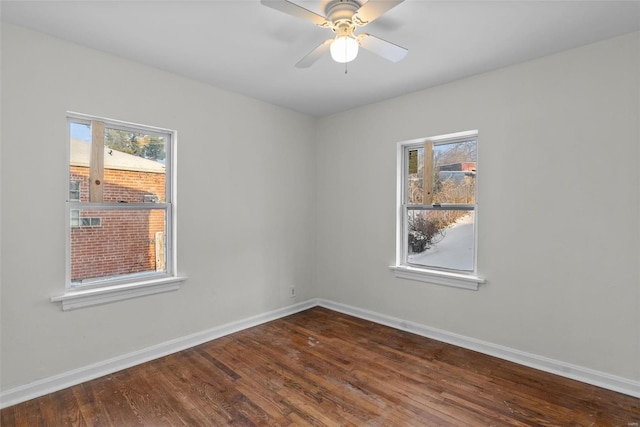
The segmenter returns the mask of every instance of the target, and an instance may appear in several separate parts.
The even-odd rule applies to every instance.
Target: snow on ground
[[[453,224],[445,229],[445,236],[441,241],[422,253],[412,254],[408,255],[408,263],[425,266],[446,268],[460,270],[473,270],[474,220],[474,212],[472,211],[460,218]]]

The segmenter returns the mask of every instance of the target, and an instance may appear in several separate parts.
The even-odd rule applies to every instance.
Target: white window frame
[[[178,290],[185,278],[177,275],[176,226],[176,149],[177,131],[71,112],[67,112],[68,131],[66,144],[67,148],[67,166],[65,180],[67,189],[66,216],[66,284],[64,293],[50,297],[50,301],[55,303],[60,302],[64,311],[143,296]],[[111,203],[84,202],[69,200],[69,185],[71,122],[91,124],[91,121],[101,121],[106,127],[150,134],[160,134],[167,137],[166,152],[165,203],[129,203],[125,204]],[[123,275],[108,279],[104,279],[79,286],[72,286],[71,275],[71,212],[75,210],[91,210],[93,209],[106,210],[141,209],[146,210],[161,209],[165,211],[166,258],[165,263],[166,271]]]
[[[394,271],[395,277],[471,290],[478,290],[480,284],[484,283],[485,279],[479,276],[477,270],[478,228],[478,208],[477,197],[473,209],[475,213],[474,232],[473,272],[437,268],[433,267],[419,266],[408,263],[408,232],[407,215],[409,207],[405,202],[408,183],[406,157],[405,153],[408,147],[419,146],[429,142],[439,145],[465,141],[474,138],[478,144],[478,130],[450,134],[399,142],[397,146],[397,185],[396,208],[397,213],[396,234],[396,262],[389,268]],[[477,181],[476,183],[476,196],[477,194]]]

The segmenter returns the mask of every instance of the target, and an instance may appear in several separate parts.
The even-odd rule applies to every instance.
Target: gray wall
[[[315,169],[313,135],[314,119],[122,59],[2,23],[2,219],[2,285],[2,390],[131,352],[195,332],[309,299],[313,295]],[[67,312],[47,299],[65,291],[65,230],[67,110],[178,130],[178,269],[189,278],[180,291]],[[290,285],[296,285],[296,299],[287,296]]]
[[[640,226],[639,37],[636,33],[346,112],[320,120],[318,139],[318,270],[315,284],[322,297],[466,336],[636,380],[640,379]],[[479,130],[478,209],[479,244],[478,271],[488,281],[476,292],[396,279],[388,267],[395,259],[396,142],[474,129]]]
[[[321,119],[315,119],[11,25],[2,24],[1,277],[2,391],[317,296],[631,379],[640,380],[640,265],[639,88],[639,34],[626,36]],[[65,266],[66,110],[178,130],[178,242],[179,272],[189,277],[180,291],[67,312],[47,299],[63,291]],[[396,141],[471,129],[479,129],[479,271],[488,281],[476,292],[396,279],[388,268],[395,258]],[[296,285],[297,298],[288,298],[288,288]]]

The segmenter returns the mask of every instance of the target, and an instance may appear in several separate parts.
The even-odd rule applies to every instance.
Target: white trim
[[[162,357],[190,348],[221,337],[311,308],[318,304],[313,300],[300,303],[229,323],[203,331],[185,336],[103,361],[46,378],[21,386],[0,392],[0,409],[60,390]]]
[[[485,283],[485,279],[473,274],[466,274],[435,270],[431,270],[401,265],[388,267],[395,272],[394,273],[397,278],[401,278],[454,287],[472,290],[478,290],[479,284]]]
[[[476,140],[476,147],[479,146],[479,134],[478,129],[430,137],[397,142],[396,173],[396,258],[395,265],[390,266],[397,278],[407,279],[471,290],[478,290],[478,285],[484,283],[485,279],[477,276],[478,232],[478,181],[476,181],[475,189],[476,203],[472,204],[475,217],[473,242],[473,273],[461,273],[438,270],[429,266],[421,267],[408,266],[408,245],[407,238],[408,220],[407,213],[409,208],[417,205],[407,205],[408,196],[407,195],[408,169],[406,164],[407,158],[405,151],[411,147],[416,147],[427,142],[431,142],[435,145],[441,145],[472,140]],[[476,166],[480,159],[476,158]],[[478,157],[480,151],[476,148]]]
[[[452,133],[429,137],[423,137],[399,142],[398,144],[405,146],[408,145],[414,145],[423,144],[429,141],[439,144],[449,143],[453,141],[459,140],[463,140],[473,138],[478,135],[479,132],[476,128],[475,130],[471,130]]]
[[[129,203],[125,204],[113,203],[73,202],[67,201],[66,214],[66,244],[65,279],[66,287],[65,294],[51,298],[51,302],[62,301],[64,310],[99,304],[146,295],[177,290],[184,278],[176,277],[177,271],[177,190],[177,146],[178,131],[174,130],[79,113],[67,110],[67,142],[66,146],[67,172],[71,166],[71,122],[89,124],[93,121],[99,121],[111,128],[160,136],[166,138],[165,149],[165,203]],[[161,209],[165,210],[165,227],[164,231],[166,236],[165,265],[168,278],[155,279],[142,282],[133,282],[124,275],[119,275],[123,280],[129,282],[130,286],[126,287],[115,286],[111,283],[103,283],[106,294],[101,299],[89,298],[84,298],[85,293],[81,293],[72,289],[71,270],[71,234],[70,213],[71,209],[88,210],[96,209],[109,210],[125,210],[142,209],[146,210]],[[67,200],[69,194],[69,177],[68,172],[65,176],[67,191]],[[77,300],[77,304],[65,301]],[[153,291],[149,285],[154,285]],[[84,305],[83,300],[89,302]],[[174,286],[169,286],[172,281]]]
[[[635,397],[640,398],[640,381],[636,381],[549,358],[488,342],[389,316],[347,305],[326,300],[318,299],[317,304],[325,308],[422,336],[492,356],[543,371]]]
[[[640,398],[640,382],[616,376],[510,348],[449,332],[367,310],[323,299],[312,299],[307,301],[219,326],[208,330],[192,334],[120,356],[0,392],[0,409],[35,398],[152,360],[267,322],[318,306],[422,336],[444,342],[540,370],[632,396]]]
[[[142,131],[145,133],[151,133],[157,136],[163,135],[169,133],[174,133],[175,131],[170,129],[125,121],[117,119],[108,118],[70,111],[67,111],[67,118],[80,123],[90,124],[91,121],[96,120],[101,121],[106,125],[113,128],[118,129],[135,132]]]
[[[178,290],[186,279],[185,277],[165,277],[139,282],[77,290],[69,290],[61,295],[50,297],[50,302],[61,302],[63,311],[97,305],[155,294]]]

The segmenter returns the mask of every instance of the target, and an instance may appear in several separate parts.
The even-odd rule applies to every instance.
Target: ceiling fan
[[[361,0],[333,0],[328,3],[325,9],[325,17],[287,0],[261,0],[261,4],[290,15],[310,21],[320,27],[331,29],[337,35],[323,42],[298,62],[294,65],[299,68],[308,68],[329,50],[335,62],[346,63],[356,59],[359,46],[393,62],[398,62],[406,56],[408,50],[400,46],[366,33],[355,34],[356,28],[369,24],[391,9],[405,0],[369,0],[365,2]]]

